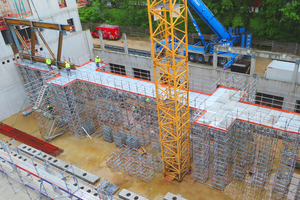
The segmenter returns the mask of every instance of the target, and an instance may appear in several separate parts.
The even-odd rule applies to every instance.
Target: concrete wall
[[[67,7],[63,8],[59,8],[58,1],[54,0],[33,0],[34,5],[29,1],[31,9],[33,15],[25,18],[27,19],[39,21],[39,16],[42,21],[49,22],[67,24],[67,19],[73,18],[76,32],[67,33],[67,36],[64,36],[62,54],[62,59],[73,58],[74,62],[84,57],[86,63],[87,58],[91,58],[92,48],[92,41],[90,35],[91,35],[89,30],[83,32],[82,29],[75,0],[66,0]],[[5,44],[4,40],[0,34],[0,121],[9,117],[19,111],[26,97],[23,87],[21,77],[18,70],[13,63],[12,59],[14,56],[11,46]],[[42,34],[55,55],[57,54],[58,31],[43,29]],[[39,36],[36,36],[40,44],[35,46],[39,53],[45,52],[48,53],[46,48]],[[24,109],[28,107],[29,103],[28,102],[24,105]],[[40,51],[40,47],[43,47],[43,52]],[[36,7],[37,13],[35,11]],[[6,61],[9,60],[9,63]]]
[[[108,62],[114,64],[122,65],[125,66],[126,74],[127,76],[131,76],[134,77],[133,72],[133,68],[137,68],[147,70],[149,70],[151,75],[151,81],[154,81],[154,74],[152,60],[151,58],[147,57],[133,55],[110,51],[105,51],[98,49],[93,49],[93,52],[94,56],[98,55],[104,62]]]
[[[216,70],[211,67],[196,65],[189,63],[189,72],[190,88],[193,89],[200,87],[204,87],[212,84],[220,78],[223,79],[227,79],[234,75],[243,76],[244,81],[250,82],[255,78],[247,74],[244,74],[227,71],[226,70],[223,74],[222,70]],[[296,104],[296,100],[300,100],[300,85],[287,82],[278,81],[267,79],[263,77],[259,77],[258,84],[258,92],[264,93],[272,95],[284,97],[285,102],[283,106],[284,109],[292,110],[295,108],[290,103]],[[121,53],[99,49],[94,48],[93,51],[94,55],[98,55],[102,58],[105,57],[110,63],[124,65],[127,72],[128,70],[127,76],[133,76],[131,72],[133,67],[142,69],[149,70],[151,74],[151,80],[154,81],[153,71],[153,67],[151,58]],[[199,89],[203,92],[203,88]],[[208,91],[204,91],[205,92],[209,93]]]

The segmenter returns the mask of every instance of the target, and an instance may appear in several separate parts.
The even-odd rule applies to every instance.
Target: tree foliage
[[[292,0],[261,0],[261,6],[258,13],[253,13],[250,8],[255,4],[255,0],[202,0],[214,14],[224,27],[246,27],[246,31],[251,31],[255,38],[268,39],[295,42],[300,42],[300,37],[298,36],[300,32],[300,0],[296,1]],[[149,26],[146,0],[105,0],[111,2],[111,6],[109,9],[103,0],[91,0],[89,7],[79,9],[80,18],[84,23],[89,21],[93,22],[106,23],[120,25],[138,26],[145,27]],[[212,31],[190,6],[190,9],[200,29],[203,34],[209,34],[213,33]],[[188,32],[196,32],[190,19],[188,22]]]

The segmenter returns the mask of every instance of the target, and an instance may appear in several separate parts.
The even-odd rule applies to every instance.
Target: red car
[[[92,36],[95,38],[99,38],[99,29],[102,30],[103,39],[119,40],[118,39],[120,38],[120,31],[118,26],[112,25],[108,25],[104,24],[100,26],[97,26],[92,33]]]

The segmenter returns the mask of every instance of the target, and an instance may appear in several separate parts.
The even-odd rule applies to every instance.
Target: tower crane
[[[154,70],[157,105],[161,146],[163,165],[163,175],[168,179],[182,181],[183,177],[191,170],[190,156],[190,132],[189,109],[189,94],[188,63],[188,57],[183,53],[188,50],[187,39],[187,1],[175,0],[148,0],[148,11],[150,31],[152,57]],[[161,44],[163,47],[159,52],[155,51],[156,44],[163,40]]]

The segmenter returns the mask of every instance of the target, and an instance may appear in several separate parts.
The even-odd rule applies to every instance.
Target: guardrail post
[[[297,80],[297,75],[298,73],[300,60],[296,60],[294,69],[293,73],[292,82],[294,84],[296,84]]]
[[[217,70],[217,59],[218,61],[217,54],[217,49],[218,48],[214,47],[213,60],[213,69]]]
[[[122,36],[124,44],[124,48],[125,54],[128,54],[128,48],[127,44],[126,35],[125,33],[122,33]]]
[[[100,29],[98,30],[99,32],[99,37],[102,51],[103,50],[105,50],[105,45],[104,44],[102,31]]]
[[[256,56],[255,52],[252,52],[251,59],[250,74],[250,76],[253,76],[255,72],[255,66],[256,60]]]

